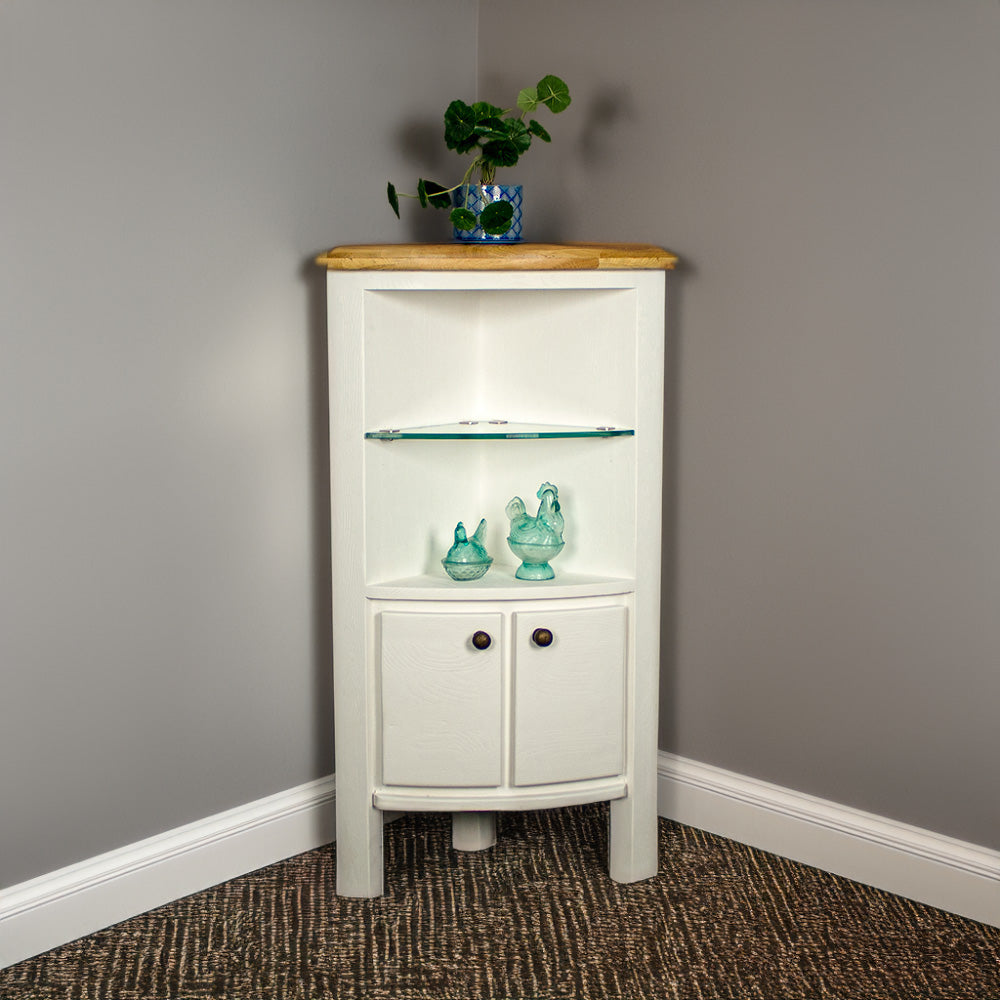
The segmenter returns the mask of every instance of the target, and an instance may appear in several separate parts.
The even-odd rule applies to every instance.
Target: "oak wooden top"
[[[438,244],[389,244],[345,245],[334,248],[316,258],[316,263],[330,270],[397,270],[401,271],[538,270],[672,270],[679,260],[676,255],[656,245],[633,243],[558,243],[475,244],[454,242]]]

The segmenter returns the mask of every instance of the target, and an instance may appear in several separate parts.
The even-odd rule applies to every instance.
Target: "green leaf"
[[[501,117],[504,109],[483,101],[473,103],[472,108],[475,113],[478,122],[482,122],[490,118]]]
[[[428,206],[427,193],[425,187],[425,183],[423,179],[419,179],[417,185],[417,194],[422,208],[426,208]]]
[[[453,149],[466,142],[474,131],[477,123],[477,114],[470,106],[459,100],[454,100],[448,107],[444,115],[445,129],[445,141],[448,148]]]
[[[513,119],[508,122],[508,137],[517,149],[519,154],[524,152],[530,147],[531,141],[529,130],[520,120]]]
[[[480,216],[480,224],[486,234],[493,235],[500,235],[504,233],[510,228],[514,210],[510,202],[504,201],[496,201],[485,207]]]
[[[536,136],[545,142],[551,142],[551,136],[543,126],[536,119],[530,119],[527,128],[528,132]]]
[[[525,112],[530,113],[537,109],[539,102],[537,88],[524,88],[519,92],[516,103],[518,108]]]
[[[477,218],[473,212],[465,208],[454,208],[450,214],[450,221],[455,228],[464,231],[469,231],[475,229],[477,224]]]
[[[494,117],[478,121],[476,128],[476,134],[480,140],[504,139],[508,137],[510,123],[498,117]]]
[[[486,162],[494,167],[510,167],[517,163],[520,153],[514,142],[509,139],[488,141],[483,147],[483,158]]]
[[[423,183],[428,202],[433,207],[441,209],[450,209],[452,205],[450,191],[441,185],[426,179]]]
[[[560,78],[552,75],[546,75],[537,85],[538,98],[540,102],[546,104],[553,113],[558,113],[566,109],[571,102],[568,87]]]
[[[398,196],[395,188],[391,181],[387,186],[387,194],[389,203],[397,217],[400,218]]]

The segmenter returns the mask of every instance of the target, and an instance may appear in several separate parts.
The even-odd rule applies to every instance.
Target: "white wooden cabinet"
[[[338,247],[317,259],[328,271],[333,616],[337,795],[337,887],[344,896],[373,896],[382,893],[382,820],[385,810],[451,811],[456,848],[477,850],[493,843],[495,811],[610,801],[609,872],[617,881],[635,881],[656,874],[656,763],[661,489],[664,275],[676,258],[660,248],[632,244],[473,246],[454,244]],[[517,561],[506,545],[505,503],[518,494],[532,507],[539,484],[555,482],[567,522],[552,581],[517,581]],[[479,581],[453,582],[440,566],[458,520],[473,528],[483,516],[488,521],[487,548],[495,563]]]

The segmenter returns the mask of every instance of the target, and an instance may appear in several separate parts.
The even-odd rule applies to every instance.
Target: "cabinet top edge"
[[[338,246],[316,257],[317,264],[330,270],[456,271],[616,270],[674,270],[679,260],[675,254],[656,245],[636,243],[562,243],[466,244],[457,242],[438,244],[367,244]]]

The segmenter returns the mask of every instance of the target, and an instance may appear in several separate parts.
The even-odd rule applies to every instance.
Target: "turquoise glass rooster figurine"
[[[546,482],[541,485],[536,495],[540,501],[537,515],[533,517],[527,514],[524,502],[520,497],[515,497],[507,504],[506,514],[510,522],[508,544],[511,550],[523,562],[514,575],[520,580],[551,580],[555,574],[549,563],[564,547],[563,535],[564,520],[558,500],[558,490],[556,486]]]

